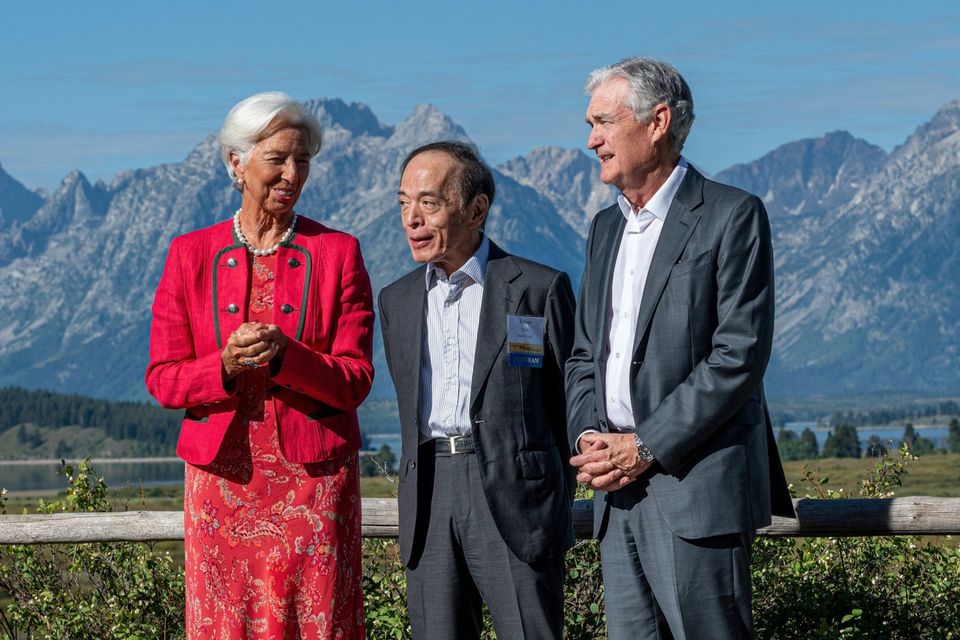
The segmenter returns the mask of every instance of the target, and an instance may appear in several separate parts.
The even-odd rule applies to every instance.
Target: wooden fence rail
[[[960,535],[960,498],[907,497],[889,499],[842,499],[828,500],[804,499],[794,500],[799,519],[775,518],[770,526],[758,531],[759,536],[806,536],[815,537],[889,535]],[[16,515],[0,515],[0,544],[26,544],[182,540],[184,536],[183,515],[180,511],[131,511],[107,513],[75,513]],[[397,500],[390,498],[363,498],[363,537],[380,538],[396,538],[398,530]],[[577,537],[584,540],[591,536],[593,501],[579,499],[574,506],[574,521]]]

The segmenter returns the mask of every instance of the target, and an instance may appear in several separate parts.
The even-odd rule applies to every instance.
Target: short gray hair
[[[643,122],[649,121],[653,107],[663,102],[671,109],[671,120],[670,135],[672,150],[679,154],[682,150],[695,116],[692,94],[687,83],[676,69],[670,64],[650,58],[633,57],[624,59],[612,65],[594,70],[589,76],[585,86],[585,92],[590,96],[602,84],[612,79],[621,78],[627,80],[630,88],[628,105],[633,111],[638,121]]]
[[[307,135],[307,142],[311,157],[318,153],[322,144],[322,129],[315,116],[304,109],[302,105],[283,92],[262,92],[249,97],[236,104],[229,112],[219,133],[221,156],[231,181],[235,181],[237,177],[230,160],[231,154],[235,154],[239,157],[241,165],[245,165],[249,158],[250,152],[256,144],[277,130],[270,125],[276,121],[291,126],[303,129]]]

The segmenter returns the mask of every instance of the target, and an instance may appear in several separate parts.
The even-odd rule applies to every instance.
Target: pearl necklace
[[[254,248],[251,244],[245,237],[241,229],[240,216],[241,210],[238,210],[234,217],[233,224],[234,232],[238,239],[247,249],[251,253],[256,256],[266,256],[274,253],[278,250],[279,246],[289,241],[294,232],[297,220],[297,215],[294,211],[293,217],[289,226],[279,241],[271,247],[263,249]]]

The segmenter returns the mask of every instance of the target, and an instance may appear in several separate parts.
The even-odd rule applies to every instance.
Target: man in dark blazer
[[[402,438],[399,485],[400,551],[407,570],[408,605],[414,638],[443,640],[480,638],[482,601],[487,603],[498,639],[560,638],[562,629],[564,553],[573,543],[571,508],[574,484],[566,433],[563,368],[572,344],[574,303],[569,277],[563,272],[505,253],[482,233],[495,190],[492,174],[470,145],[443,141],[416,149],[404,161],[399,192],[401,220],[414,260],[426,264],[383,289],[379,297],[380,319],[387,361],[397,392]]]
[[[750,547],[756,529],[771,523],[771,513],[793,515],[764,400],[762,379],[770,355],[774,320],[773,260],[767,216],[758,197],[706,179],[679,155],[693,119],[693,102],[688,85],[670,64],[636,57],[593,72],[586,87],[591,99],[586,118],[591,130],[588,143],[601,162],[601,180],[620,189],[619,203],[598,213],[591,226],[578,306],[574,348],[566,368],[569,435],[579,479],[595,489],[595,532],[600,541],[609,638],[731,639],[752,637]]]

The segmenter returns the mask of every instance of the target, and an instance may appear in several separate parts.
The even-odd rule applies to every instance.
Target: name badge
[[[508,343],[508,363],[510,367],[542,368],[544,353],[543,339],[545,326],[545,318],[541,317],[507,315]]]

